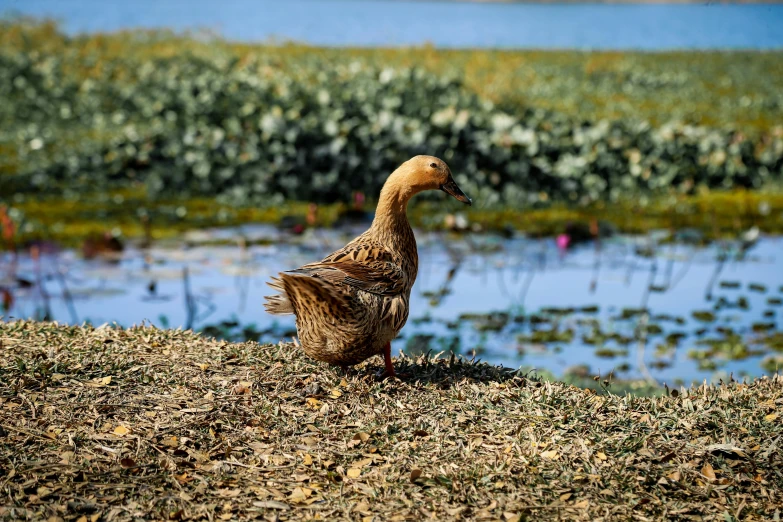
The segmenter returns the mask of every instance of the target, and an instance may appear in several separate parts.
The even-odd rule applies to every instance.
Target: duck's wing
[[[344,248],[329,255],[322,261],[308,264],[289,272],[295,274],[308,275],[331,283],[337,286],[347,285],[374,294],[383,296],[396,295],[402,293],[406,287],[407,277],[401,266],[394,260],[394,256],[380,244],[373,242],[358,242],[348,244]]]

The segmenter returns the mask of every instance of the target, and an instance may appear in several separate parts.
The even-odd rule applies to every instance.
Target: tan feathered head
[[[400,194],[406,200],[420,192],[428,190],[442,190],[456,199],[468,205],[472,204],[471,199],[463,193],[454,180],[447,164],[442,160],[433,156],[420,155],[412,158],[404,163],[390,175],[384,187],[384,192],[388,191]]]

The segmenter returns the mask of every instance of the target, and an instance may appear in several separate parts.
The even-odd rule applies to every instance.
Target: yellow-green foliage
[[[645,203],[638,200],[628,200],[612,203],[598,203],[585,207],[567,207],[559,203],[545,208],[523,209],[509,207],[490,209],[467,209],[466,214],[469,222],[487,230],[515,229],[533,236],[549,236],[562,233],[567,223],[581,222],[588,223],[593,219],[612,223],[620,232],[641,234],[654,230],[693,228],[701,231],[705,240],[736,236],[754,225],[768,233],[783,233],[783,193],[762,191],[704,192],[692,196],[656,197]],[[127,238],[142,238],[146,231],[140,215],[149,217],[152,239],[160,239],[175,236],[188,229],[201,227],[232,226],[248,223],[278,223],[283,216],[306,216],[308,203],[288,200],[280,205],[262,207],[225,205],[206,198],[175,199],[156,201],[153,206],[143,191],[123,190],[99,195],[91,194],[78,200],[66,200],[57,197],[31,198],[12,207],[20,227],[20,240],[48,239],[73,247],[91,235],[112,229]],[[446,202],[414,202],[409,210],[411,221],[418,227],[437,230],[443,228],[446,214],[455,210],[464,211],[464,207]],[[345,205],[339,204],[318,206],[317,226],[332,226]]]

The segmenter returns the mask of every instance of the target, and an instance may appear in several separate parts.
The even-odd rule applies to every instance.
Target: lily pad
[[[710,311],[693,311],[692,316],[697,320],[703,322],[714,322],[716,318],[715,314]]]

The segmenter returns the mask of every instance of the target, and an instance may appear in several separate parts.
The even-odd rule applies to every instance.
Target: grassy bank
[[[770,520],[783,505],[780,442],[783,387],[780,377],[742,384],[684,389],[668,397],[640,398],[601,394],[566,385],[536,382],[490,366],[438,360],[396,361],[404,379],[377,383],[372,374],[380,362],[373,360],[346,376],[303,357],[294,345],[231,344],[207,340],[182,331],[62,327],[41,322],[0,323],[0,430],[5,442],[0,448],[0,517],[7,519],[129,519],[224,520],[256,518],[342,520],[418,520],[429,517],[478,520],[565,519]]]

